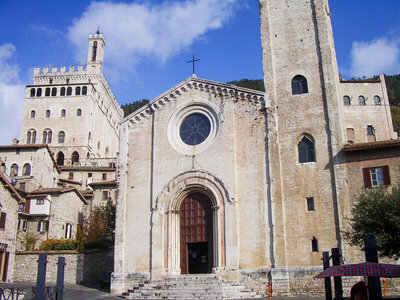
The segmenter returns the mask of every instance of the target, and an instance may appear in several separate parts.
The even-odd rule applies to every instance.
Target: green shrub
[[[61,238],[63,239],[49,239],[41,243],[40,247],[38,248],[41,250],[76,250],[78,249],[76,240],[70,239],[65,239]]]

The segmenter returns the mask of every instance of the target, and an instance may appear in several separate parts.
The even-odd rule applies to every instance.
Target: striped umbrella
[[[314,277],[315,278],[333,277],[346,276],[357,276],[374,277],[378,277],[393,278],[400,277],[400,265],[366,262],[362,263],[343,265],[332,266],[326,269]]]

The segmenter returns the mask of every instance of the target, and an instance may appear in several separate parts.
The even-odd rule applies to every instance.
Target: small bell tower
[[[102,72],[103,60],[104,54],[105,40],[102,33],[101,34],[99,30],[94,34],[90,34],[89,37],[88,58],[87,59],[87,71],[90,73],[98,73]]]

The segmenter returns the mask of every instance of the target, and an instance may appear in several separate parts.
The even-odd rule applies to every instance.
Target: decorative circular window
[[[168,136],[171,146],[177,151],[183,154],[188,155],[198,154],[203,151],[211,145],[218,131],[218,118],[214,109],[207,105],[203,104],[196,104],[187,106],[175,113],[171,118],[168,125]]]
[[[210,135],[211,125],[209,119],[204,115],[199,113],[195,113],[185,118],[180,127],[180,136],[183,142],[188,145],[194,146],[202,143]]]

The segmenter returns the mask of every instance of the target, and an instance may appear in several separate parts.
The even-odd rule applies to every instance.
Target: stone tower
[[[98,32],[89,36],[88,55],[87,66],[70,67],[34,68],[33,84],[27,86],[24,110],[21,129],[21,143],[28,144],[48,144],[56,156],[59,165],[79,165],[90,164],[91,159],[116,157],[119,134],[118,122],[122,119],[123,113],[102,71],[105,41],[103,35]]]
[[[340,83],[331,26],[331,17],[327,0],[260,0],[261,36],[263,51],[263,60],[264,80],[266,88],[266,101],[268,105],[268,141],[270,168],[270,189],[274,219],[274,253],[272,253],[272,268],[294,268],[320,265],[321,252],[341,245],[339,204],[342,198],[346,196],[342,188],[345,176],[345,168],[337,164],[341,159],[339,151],[344,144],[340,105]],[[288,278],[288,273],[282,279]]]

